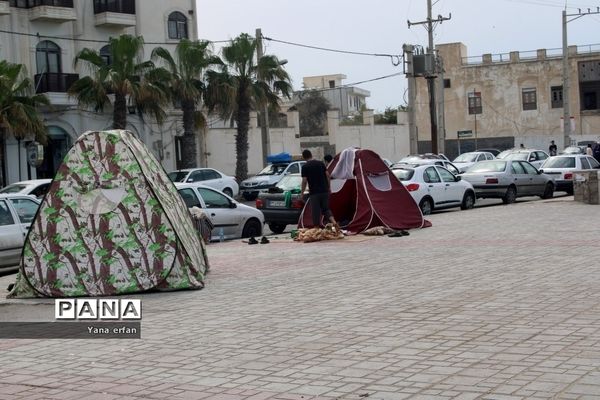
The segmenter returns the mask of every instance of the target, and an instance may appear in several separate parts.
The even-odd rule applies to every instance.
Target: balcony
[[[36,93],[46,93],[51,92],[66,93],[72,84],[79,79],[79,75],[70,73],[45,73],[43,74],[36,74],[34,77],[34,81],[36,89]]]
[[[135,0],[94,0],[95,26],[110,26],[127,27],[136,25],[135,8]]]
[[[10,13],[10,6],[9,1],[0,1],[0,15],[6,15]]]
[[[73,0],[28,0],[27,4],[27,8],[30,8],[30,21],[47,21],[62,22],[73,21],[77,19],[75,11],[73,7]]]

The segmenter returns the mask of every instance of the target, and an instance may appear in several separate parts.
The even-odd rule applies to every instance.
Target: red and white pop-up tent
[[[431,226],[430,222],[424,219],[420,209],[408,191],[376,153],[370,150],[355,148],[347,148],[334,158],[328,169],[331,176],[331,187],[330,208],[336,220],[342,228],[352,233],[359,233],[376,226],[382,226],[397,230],[402,229],[420,228]],[[310,200],[305,206],[299,221],[299,228],[312,226]]]

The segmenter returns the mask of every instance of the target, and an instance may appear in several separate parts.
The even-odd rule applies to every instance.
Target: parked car
[[[249,200],[255,200],[260,192],[264,193],[268,191],[268,189],[274,186],[285,176],[291,174],[297,174],[301,172],[301,168],[305,161],[296,161],[294,162],[276,163],[270,164],[256,175],[243,181],[240,186],[241,193],[244,199]]]
[[[549,156],[546,152],[542,150],[528,149],[520,149],[518,150],[514,150],[510,152],[503,156],[502,160],[520,160],[527,161],[533,165],[534,167],[539,168],[542,164]]]
[[[549,176],[554,180],[555,186],[555,190],[564,191],[571,195],[573,194],[573,171],[591,169],[600,169],[600,163],[592,157],[590,156],[578,154],[572,154],[570,155],[561,155],[548,158],[542,165],[540,171]]]
[[[469,182],[462,180],[460,176],[456,176],[444,167],[436,165],[422,165],[414,167],[397,167],[392,169],[393,173],[404,185],[412,196],[424,215],[430,214],[433,210],[445,208],[460,207],[464,210],[473,208],[476,199],[473,187]]]
[[[422,159],[417,161],[404,163],[405,162],[400,162],[393,165],[392,167],[401,167],[405,166],[412,167],[416,167],[422,165],[438,165],[443,167],[447,169],[454,174],[457,175],[460,173],[459,169],[451,162],[446,160],[438,159]]]
[[[491,148],[487,149],[478,149],[475,151],[480,152],[486,152],[490,153],[496,157],[499,153],[500,155],[501,151],[497,149]]]
[[[39,207],[40,201],[33,196],[18,194],[0,194],[0,268],[12,267],[18,265],[21,255],[25,237]]]
[[[214,226],[211,239],[214,240],[219,240],[220,236],[220,230],[223,229],[223,237],[226,239],[243,238],[261,236],[264,223],[264,217],[261,211],[238,202],[229,196],[210,187],[196,183],[175,183],[176,188],[183,199],[188,208],[194,207],[199,207],[207,214]]]
[[[176,182],[193,183],[197,182],[207,186],[212,187],[226,194],[231,197],[237,196],[239,192],[239,186],[235,178],[236,177],[229,176],[217,170],[210,168],[195,168],[193,169],[189,169],[179,170],[168,173],[168,175],[172,182]]]
[[[458,168],[461,173],[465,171],[472,165],[477,162],[489,160],[493,160],[495,158],[493,154],[488,152],[481,152],[477,151],[475,152],[470,152],[464,153],[460,155],[453,160],[453,164]]]
[[[272,188],[266,193],[260,193],[256,201],[256,208],[262,211],[264,215],[265,221],[271,231],[277,234],[281,233],[285,230],[286,226],[291,224],[297,225],[305,203],[303,197],[300,193],[301,188],[302,178],[300,174],[291,174],[284,177]]]
[[[466,172],[461,175],[464,179],[472,184],[478,198],[501,198],[505,204],[513,203],[517,197],[530,196],[539,196],[544,199],[553,197],[555,186],[553,180],[549,176],[542,173],[527,161],[513,160],[494,160],[480,162],[470,167]]]
[[[22,181],[10,184],[0,190],[0,194],[4,194],[15,193],[26,195],[31,195],[41,200],[47,192],[51,183],[52,179],[37,179],[35,180],[30,180]]]
[[[423,154],[419,154],[409,155],[405,157],[398,161],[398,163],[407,163],[418,162],[425,159],[435,159],[433,160],[445,159],[438,155],[431,153],[427,153]]]
[[[562,151],[558,154],[586,154],[586,150],[587,146],[579,145],[575,146],[571,146],[567,147]]]

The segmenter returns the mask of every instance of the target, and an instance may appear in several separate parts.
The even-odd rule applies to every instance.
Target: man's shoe
[[[265,236],[263,236],[260,242],[260,244],[266,244],[270,243],[269,239]]]
[[[254,237],[250,237],[248,241],[248,244],[251,245],[257,244],[259,243]]]

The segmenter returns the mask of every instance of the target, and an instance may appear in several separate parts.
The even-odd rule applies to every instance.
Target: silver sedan
[[[471,183],[474,187],[477,198],[501,198],[505,204],[513,203],[517,197],[532,196],[539,196],[544,199],[553,197],[555,186],[551,177],[542,173],[527,161],[515,160],[494,160],[488,161],[480,162],[472,166],[462,175],[463,179]]]

